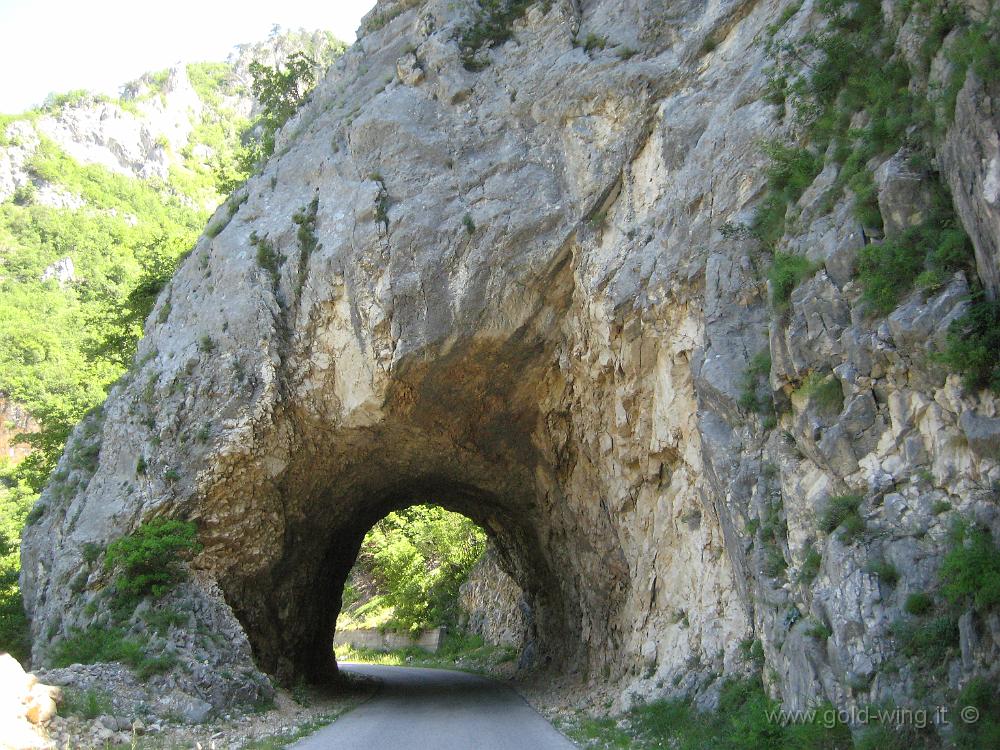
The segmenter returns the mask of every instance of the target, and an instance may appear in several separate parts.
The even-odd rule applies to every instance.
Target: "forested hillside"
[[[17,583],[17,540],[31,505],[49,475],[73,425],[103,401],[107,388],[130,367],[143,323],[157,295],[181,258],[190,251],[214,208],[273,150],[275,133],[301,103],[322,71],[346,48],[328,32],[282,31],[276,27],[264,42],[239,46],[227,62],[192,63],[150,73],[123,85],[118,99],[81,91],[50,95],[40,108],[16,115],[0,115],[0,395],[28,412],[41,429],[23,437],[34,449],[22,462],[0,455],[0,648],[25,658],[24,625]],[[80,455],[77,461],[94,462],[97,455]]]
[[[414,632],[426,627],[457,625],[459,615],[458,608],[459,589],[486,548],[486,534],[469,519],[435,506],[421,505],[390,513],[366,535],[357,561],[346,584],[338,629],[374,627]]]

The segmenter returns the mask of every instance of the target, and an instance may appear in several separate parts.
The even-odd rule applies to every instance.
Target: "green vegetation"
[[[917,668],[916,677],[918,692],[936,688],[949,695],[947,684],[948,666],[959,654],[959,617],[970,609],[983,618],[989,617],[1000,605],[1000,549],[987,529],[959,519],[952,529],[950,547],[939,569],[940,597],[936,599],[926,592],[914,592],[907,597],[904,608],[909,616],[894,623],[893,632],[901,655]],[[966,737],[974,739],[985,737],[996,730],[1000,715],[994,708],[992,714],[983,714],[984,724]],[[994,707],[993,699],[987,700],[981,695],[976,699]],[[957,705],[970,705],[971,700]],[[977,747],[973,744],[960,746]]]
[[[797,391],[811,401],[822,414],[833,415],[839,414],[843,407],[843,389],[840,381],[834,374],[824,375],[817,372],[811,372],[802,382]]]
[[[774,578],[784,575],[788,564],[784,556],[783,548],[787,539],[787,522],[783,515],[783,506],[780,495],[767,502],[759,528],[763,557],[763,571],[765,575]]]
[[[932,505],[931,510],[935,515],[939,515],[953,509],[951,503],[945,500],[936,500]]]
[[[513,36],[513,23],[524,15],[533,0],[479,0],[480,8],[472,23],[462,31],[458,40],[463,64],[466,69],[472,71],[482,70],[489,65],[489,59],[480,52],[504,43]]]
[[[892,563],[882,559],[870,561],[865,568],[865,572],[876,576],[888,586],[894,586],[899,581],[899,573],[896,567]]]
[[[115,596],[134,605],[145,596],[161,597],[186,577],[181,561],[201,548],[197,540],[197,529],[193,523],[172,519],[159,518],[143,523],[133,532],[116,540],[108,546],[105,558],[105,568],[115,572],[114,590]]]
[[[241,136],[251,139],[248,123],[236,113],[234,97],[246,95],[229,63],[197,63],[187,66],[188,77],[205,106],[186,143],[170,155],[169,179],[138,179],[95,165],[80,164],[44,135],[27,165],[33,182],[21,188],[12,200],[0,205],[0,392],[27,410],[43,429],[24,438],[34,452],[17,466],[0,465],[0,647],[26,659],[26,624],[16,583],[18,572],[17,544],[22,525],[42,519],[49,507],[32,504],[52,473],[72,427],[104,400],[107,388],[131,369],[144,321],[181,260],[188,254],[220,196],[216,189],[243,150]],[[144,101],[164,95],[169,72],[161,70],[126,85],[119,101],[80,90],[49,96],[42,110],[57,117],[62,110],[101,101],[140,117]],[[275,30],[270,40],[249,49],[248,57],[262,57],[273,49],[300,49],[324,66],[345,49],[333,36]],[[276,90],[287,67],[273,76],[262,71],[259,85],[269,98],[263,116],[268,119],[257,135],[277,127],[290,99]],[[93,471],[98,461],[100,416],[98,411],[70,457],[72,470]],[[37,204],[35,186],[47,183],[84,201],[81,208],[58,208]],[[66,500],[79,488],[80,477],[53,477],[53,505]],[[41,280],[64,257],[73,261],[73,278]],[[0,117],[2,128],[17,119],[29,124],[38,119],[40,111]],[[148,457],[137,456],[136,473],[146,473]],[[165,322],[170,312],[169,299],[161,307],[157,322]],[[169,145],[162,134],[153,134],[163,148]],[[240,203],[233,199],[229,216]],[[225,226],[216,221],[215,234]]]
[[[133,668],[140,679],[144,680],[153,675],[168,671],[176,662],[169,656],[149,656],[140,642],[127,636],[122,628],[109,628],[93,627],[85,630],[76,629],[67,637],[57,642],[50,654],[52,665],[56,667],[62,667],[77,663],[86,664],[102,662],[119,662]]]
[[[345,588],[343,609],[337,627],[377,627],[414,632],[428,627],[455,625],[458,617],[458,590],[485,549],[485,534],[466,517],[433,506],[414,506],[401,511],[392,512],[376,524],[364,539],[351,580]]]
[[[316,218],[318,210],[319,200],[317,195],[311,202],[293,215],[292,220],[297,226],[297,239],[300,250],[297,273],[295,282],[297,290],[301,291],[304,285],[308,267],[308,262],[311,255],[318,247],[318,239],[316,233]]]
[[[772,291],[771,298],[772,306],[777,310],[783,310],[788,308],[792,292],[801,282],[816,272],[817,266],[804,257],[798,255],[775,252],[773,260],[768,275]]]
[[[942,362],[962,375],[964,386],[969,389],[987,388],[1000,393],[1000,301],[992,301],[980,292],[973,299],[968,312],[952,323],[948,333],[946,350],[939,356]]]
[[[272,241],[267,236],[261,237],[254,230],[249,237],[250,244],[256,248],[256,259],[259,266],[267,273],[271,280],[274,290],[278,288],[280,268],[285,259],[283,255],[277,251]]]
[[[344,711],[327,714],[310,720],[300,725],[290,732],[265,738],[251,740],[241,746],[246,750],[279,750],[315,732],[321,728],[335,721]]]
[[[950,196],[940,186],[936,192],[934,207],[919,226],[909,228],[879,244],[868,244],[859,255],[859,278],[865,291],[865,299],[879,315],[891,312],[916,284],[932,290],[942,286],[952,272],[959,270],[973,272],[973,258],[970,240],[958,225],[952,209]]]
[[[344,646],[335,649],[338,661],[368,663],[395,666],[412,666],[453,669],[486,674],[493,672],[500,666],[512,663],[517,655],[516,650],[509,646],[493,646],[485,643],[480,636],[449,632],[444,637],[438,651],[432,654],[418,647],[384,651]]]
[[[239,133],[240,147],[220,157],[216,163],[217,189],[222,194],[232,193],[252,174],[259,170],[266,159],[274,153],[278,133],[308,99],[322,71],[346,50],[346,46],[329,36],[327,43],[309,52],[300,50],[289,55],[284,63],[272,68],[255,60],[248,66],[252,79],[250,90],[259,107],[259,113],[255,120],[244,125]]]
[[[916,619],[902,620],[894,623],[893,633],[898,642],[900,653],[911,660],[928,668],[939,668],[957,654],[959,637],[957,618],[950,615],[924,616]]]
[[[942,562],[940,570],[942,596],[949,602],[956,605],[971,606],[984,613],[1000,606],[1000,550],[988,529],[959,522],[952,533],[952,547]]]
[[[94,719],[103,714],[111,714],[113,710],[113,704],[110,696],[104,692],[94,689],[83,690],[70,687],[63,687],[63,701],[59,709],[60,715],[69,716],[77,716],[88,719]]]
[[[916,616],[920,616],[929,612],[934,606],[934,602],[931,596],[923,592],[916,592],[908,596],[904,605],[904,610],[909,614]]]
[[[995,683],[980,676],[969,681],[959,694],[954,702],[957,707],[973,706],[978,712],[979,720],[973,723],[959,722],[955,728],[954,746],[963,750],[978,750],[982,748],[1000,747],[1000,691]]]
[[[740,407],[747,411],[753,411],[763,415],[773,415],[774,407],[773,402],[769,394],[760,394],[761,386],[766,388],[771,366],[770,349],[765,348],[752,357],[743,375],[742,391],[738,401]]]
[[[822,563],[822,556],[818,550],[814,547],[810,547],[800,569],[799,576],[799,580],[804,583],[808,584],[815,580],[820,570]]]
[[[760,640],[756,638],[748,637],[740,642],[739,647],[742,657],[753,667],[755,671],[759,671],[764,665],[765,657],[763,646]]]
[[[23,663],[30,656],[30,642],[28,638],[28,626],[18,585],[19,565],[19,538],[35,496],[30,487],[8,466],[0,466],[0,649],[7,651]]]
[[[859,511],[862,499],[861,495],[841,495],[832,497],[828,500],[826,508],[820,517],[819,526],[821,531],[830,534],[839,529],[841,530],[841,539],[846,543],[850,543],[863,535],[866,527]]]
[[[821,640],[826,640],[833,636],[833,632],[830,626],[824,622],[813,619],[805,632],[807,636]]]
[[[903,6],[904,15],[913,13],[912,27],[923,37],[917,62],[911,67],[896,50],[897,23],[886,23],[879,0],[823,0],[818,7],[826,18],[825,27],[794,44],[772,40],[769,45],[776,62],[770,78],[767,100],[785,109],[789,104],[802,140],[793,145],[771,143],[766,147],[770,162],[767,190],[749,230],[774,257],[770,276],[774,309],[784,310],[792,290],[814,270],[803,258],[775,252],[791,209],[829,159],[839,170],[823,201],[831,207],[846,189],[853,193],[855,215],[867,232],[876,236],[883,226],[870,162],[904,149],[910,154],[910,167],[924,173],[933,200],[921,223],[865,246],[859,256],[858,275],[869,310],[878,315],[890,313],[913,288],[935,291],[957,270],[975,279],[971,245],[955,215],[950,195],[933,168],[934,144],[954,118],[956,98],[970,71],[989,85],[1000,79],[1000,16],[993,11],[982,18],[970,16],[961,4],[912,0]],[[977,293],[967,314],[955,322],[940,361],[963,375],[967,387],[1000,389],[1000,314],[996,303]],[[952,66],[943,91],[927,84],[931,63],[951,35],[945,54]],[[800,7],[794,4],[768,31],[772,38]]]
[[[607,47],[608,41],[607,37],[599,35],[590,32],[583,41],[582,45],[584,49],[588,54],[595,50],[603,50]]]
[[[560,723],[561,730],[585,747],[632,748],[639,750],[668,747],[674,750],[702,750],[706,748],[724,748],[728,750],[756,750],[760,748],[775,750],[829,750],[853,746],[848,727],[836,721],[824,723],[824,710],[830,706],[820,706],[815,721],[799,723],[783,723],[774,716],[781,705],[767,696],[758,677],[745,680],[729,680],[722,688],[718,710],[711,712],[699,712],[690,701],[680,700],[657,701],[640,706],[617,718],[590,718],[581,714]]]

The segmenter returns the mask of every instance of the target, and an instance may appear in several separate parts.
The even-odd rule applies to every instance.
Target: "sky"
[[[353,42],[360,18],[374,5],[374,0],[172,0],[156,4],[122,0],[0,0],[0,99],[0,113],[17,113],[41,103],[47,94],[81,88],[116,95],[120,85],[148,71],[159,70],[178,62],[223,61],[237,44],[264,40],[276,23],[285,28],[327,29],[346,42]]]

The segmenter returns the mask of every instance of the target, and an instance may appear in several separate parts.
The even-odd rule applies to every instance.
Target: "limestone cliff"
[[[523,610],[523,598],[521,590],[499,565],[495,551],[489,548],[470,573],[468,580],[461,586],[458,604],[462,612],[460,625],[468,632],[481,636],[486,643],[525,649],[530,660],[531,645],[525,638],[527,626]]]
[[[746,223],[764,195],[768,160],[763,144],[794,127],[768,99],[768,26],[783,40],[800,38],[822,22],[813,1],[731,0],[710,3],[598,0],[528,3],[509,40],[468,59],[457,42],[477,11],[471,0],[381,1],[362,26],[363,33],[283,133],[276,156],[217,215],[152,312],[134,369],[75,435],[24,539],[22,583],[40,661],[53,641],[98,618],[106,573],[83,554],[159,514],[196,520],[204,549],[194,564],[205,584],[194,612],[233,611],[261,669],[286,680],[326,669],[342,585],[366,530],[386,511],[413,502],[435,502],[472,517],[490,533],[502,566],[523,589],[535,664],[618,688],[623,697],[707,689],[761,657],[770,689],[794,707],[820,697],[842,706],[907,697],[914,668],[898,658],[892,627],[910,593],[933,588],[951,517],[960,514],[999,529],[991,483],[999,479],[997,402],[989,392],[971,392],[926,355],[964,308],[970,280],[960,272],[932,293],[916,293],[886,317],[865,315],[854,271],[857,255],[874,237],[853,215],[849,190],[828,197],[836,168],[825,169],[797,202],[797,219],[778,247],[817,264],[779,314],[772,314],[756,239],[729,228]],[[956,98],[958,117],[939,159],[988,287],[997,273],[995,91],[971,74]],[[968,613],[960,623],[961,648],[945,671],[953,686],[999,667],[1000,621]],[[768,348],[773,362],[758,384],[780,407],[773,424],[741,405],[750,360]],[[879,202],[888,223],[918,177],[875,163]],[[832,497],[852,497],[865,532],[852,539],[821,527]],[[247,666],[242,636],[209,648],[217,661]],[[90,444],[101,447],[93,472],[71,459]],[[899,580],[877,571],[891,563]]]

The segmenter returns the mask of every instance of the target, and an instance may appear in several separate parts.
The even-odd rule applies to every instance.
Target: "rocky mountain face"
[[[16,440],[18,435],[36,431],[39,427],[26,411],[0,393],[0,456],[4,457],[11,462],[15,463],[22,459],[28,452],[28,447]]]
[[[486,643],[520,648],[525,646],[525,662],[531,662],[531,643],[526,640],[526,624],[523,609],[525,605],[522,591],[498,563],[496,552],[489,548],[471,572],[468,579],[461,587],[458,603],[462,613],[461,624],[467,632],[481,636]]]
[[[282,680],[321,675],[330,665],[332,632],[343,584],[365,532],[386,510],[429,501],[470,516],[489,532],[502,567],[520,585],[534,666],[568,674],[584,685],[616,685],[624,705],[639,695],[713,694],[722,676],[761,667],[769,689],[793,708],[823,698],[841,707],[912,699],[924,671],[900,638],[899,623],[921,623],[906,604],[914,594],[934,594],[955,518],[967,518],[1000,532],[993,483],[1000,479],[998,402],[989,391],[969,389],[932,356],[963,311],[976,273],[991,292],[1000,277],[996,87],[969,69],[933,158],[976,250],[976,272],[955,272],[881,315],[865,305],[856,273],[860,257],[883,233],[856,216],[856,194],[837,183],[838,166],[830,162],[794,199],[791,220],[770,249],[749,229],[773,173],[766,143],[797,136],[789,102],[774,104],[768,39],[791,43],[824,26],[814,1],[735,0],[712,3],[596,0],[517,3],[509,38],[473,54],[460,48],[480,9],[472,0],[381,1],[363,24],[363,34],[284,130],[275,157],[219,210],[152,312],[133,370],[76,432],[24,535],[22,584],[39,662],[74,629],[105,623],[108,576],[92,552],[157,515],[195,520],[203,549],[192,564],[199,574],[183,592],[194,618],[172,636],[175,652],[197,647],[202,663],[226,667],[170,675],[172,687],[216,704],[254,691],[256,667]],[[933,690],[953,690],[1000,667],[1000,617],[968,607],[956,623]],[[888,239],[927,216],[929,177],[910,168],[903,153],[872,158],[873,193]],[[903,51],[921,46],[913,4],[887,0],[882,9]],[[798,285],[777,305],[766,262],[790,256],[806,260]],[[233,624],[225,641],[203,641],[220,617]],[[942,48],[930,68],[940,78],[951,64]],[[777,411],[758,414],[752,404],[764,395]],[[85,466],[73,456],[98,450],[97,462]]]
[[[273,67],[280,66],[294,53],[304,53],[320,63],[330,63],[344,46],[328,32],[284,31],[276,26],[267,40],[238,46],[226,63],[179,64],[164,70],[146,74],[122,86],[119,100],[82,91],[50,96],[43,107],[23,115],[7,117],[0,143],[0,203],[12,199],[18,189],[33,189],[33,203],[60,208],[79,208],[85,204],[81,196],[69,194],[30,171],[30,162],[41,138],[47,139],[81,165],[97,165],[130,177],[158,180],[168,185],[180,171],[196,172],[210,168],[220,146],[232,148],[236,142],[221,143],[206,130],[224,123],[237,127],[257,112],[259,106],[251,94],[250,64],[256,62]],[[169,186],[183,192],[184,184]]]

